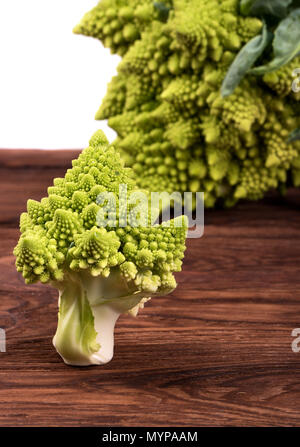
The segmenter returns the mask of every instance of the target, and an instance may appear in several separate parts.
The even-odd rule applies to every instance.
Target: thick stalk
[[[113,358],[114,350],[114,331],[115,325],[121,313],[115,310],[112,306],[105,304],[100,305],[92,307],[92,311],[94,316],[94,326],[97,333],[96,341],[100,345],[100,349],[95,353],[91,357],[92,364],[98,364],[98,365],[107,363]]]
[[[117,273],[109,278],[98,277],[94,278],[89,275],[70,274],[66,281],[55,285],[59,288],[59,314],[57,331],[53,339],[53,344],[65,363],[76,366],[101,365],[108,362],[112,359],[114,351],[114,327],[120,315],[132,309],[140,303],[144,296],[139,293],[132,293],[121,281]]]

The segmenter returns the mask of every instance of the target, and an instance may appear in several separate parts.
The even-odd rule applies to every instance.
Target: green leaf
[[[291,12],[288,17],[282,20],[275,31],[273,44],[274,58],[271,62],[266,65],[255,68],[249,71],[251,74],[260,75],[277,70],[282,66],[285,65],[293,59],[300,51],[300,8]]]
[[[154,7],[159,11],[161,20],[166,21],[168,20],[170,9],[171,11],[171,7],[168,6],[162,2],[154,2]]]
[[[293,0],[241,0],[240,10],[243,15],[249,15],[262,16],[269,15],[281,18],[287,15],[288,11],[288,7],[291,5]]]
[[[226,97],[233,93],[235,89],[240,83],[247,73],[262,54],[265,49],[271,40],[272,34],[268,32],[266,25],[265,25],[262,32],[262,35],[257,36],[250,40],[240,51],[233,62],[228,71],[222,85],[221,90],[222,97]]]
[[[290,135],[288,141],[290,143],[295,141],[300,140],[300,128],[298,128],[294,130]]]

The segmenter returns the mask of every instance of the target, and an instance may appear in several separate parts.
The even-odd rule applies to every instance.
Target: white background
[[[0,0],[0,148],[46,148],[50,149],[86,147],[93,132],[100,128],[104,130],[109,140],[113,141],[115,134],[104,122],[94,120],[95,114],[106,91],[107,84],[115,73],[119,58],[110,54],[109,50],[104,48],[98,40],[73,34],[72,30],[86,12],[98,3],[98,0]]]

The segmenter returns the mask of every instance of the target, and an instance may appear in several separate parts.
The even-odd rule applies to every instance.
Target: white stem
[[[94,325],[97,332],[97,343],[99,343],[100,347],[99,351],[92,354],[88,357],[83,358],[79,356],[75,360],[66,359],[56,345],[56,335],[53,339],[53,345],[66,364],[73,366],[79,366],[102,365],[108,363],[113,358],[114,350],[114,331],[115,325],[121,313],[118,312],[109,305],[105,304],[94,306],[91,307],[94,317]]]
[[[113,358],[114,350],[114,330],[116,322],[121,314],[110,306],[105,304],[100,305],[92,307],[92,311],[95,319],[95,329],[97,332],[97,341],[101,346],[99,351],[91,356],[91,364],[95,364],[99,365],[107,363]]]
[[[57,330],[53,340],[54,346],[66,364],[77,366],[100,365],[108,363],[113,358],[114,348],[114,329],[116,322],[121,314],[130,311],[133,315],[137,313],[139,303],[147,299],[140,293],[135,293],[128,289],[127,285],[118,273],[111,274],[109,278],[95,277],[88,275],[69,275],[69,279],[59,286],[59,317]]]

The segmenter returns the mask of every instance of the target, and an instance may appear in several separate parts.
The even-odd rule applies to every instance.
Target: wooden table
[[[291,426],[300,425],[300,354],[291,350],[291,330],[300,327],[300,193],[292,190],[285,199],[274,195],[258,203],[242,203],[234,209],[207,211],[204,238],[189,241],[183,271],[178,277],[178,288],[172,295],[152,300],[136,319],[122,316],[117,326],[115,356],[112,362],[103,367],[75,368],[66,366],[60,359],[51,344],[57,321],[57,293],[49,287],[40,285],[25,286],[22,277],[15,271],[12,251],[18,239],[18,216],[25,208],[27,198],[41,199],[53,177],[62,175],[78,151],[0,151],[0,326],[7,331],[7,353],[0,353],[0,426],[100,426],[144,426],[274,425]]]

